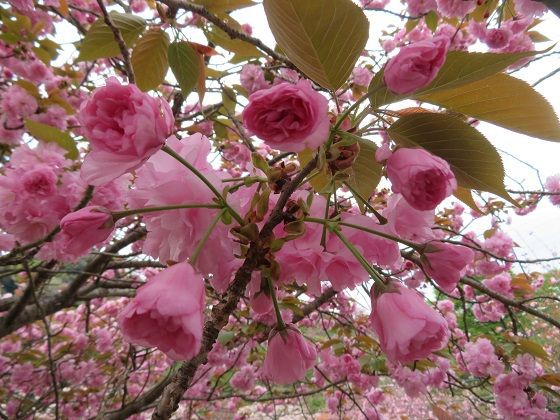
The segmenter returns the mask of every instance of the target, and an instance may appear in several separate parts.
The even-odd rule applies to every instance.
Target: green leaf
[[[103,17],[99,17],[92,25],[86,35],[79,48],[80,52],[78,57],[78,61],[92,61],[101,58],[118,57],[121,53],[110,27],[105,24]],[[146,23],[143,18],[131,14],[111,12],[110,15],[114,25],[120,32],[126,46],[131,47],[135,41],[145,29]]]
[[[527,339],[521,339],[517,344],[520,349],[525,353],[528,353],[534,356],[544,360],[550,360],[549,354],[544,350],[542,346],[534,341]]]
[[[434,33],[437,28],[438,20],[438,16],[436,12],[432,10],[428,14],[424,16],[424,20],[426,24],[427,27]]]
[[[511,65],[523,58],[538,54],[540,52],[528,51],[508,54],[498,53],[472,53],[460,51],[452,51],[447,54],[446,60],[435,79],[426,87],[417,91],[411,95],[400,95],[394,94],[388,90],[383,81],[383,70],[377,73],[373,80],[372,80],[368,89],[372,106],[376,108],[407,98],[414,98],[429,93],[452,88],[484,79],[502,71]]]
[[[162,29],[153,29],[144,34],[141,39],[137,42],[132,52],[131,59],[131,63],[138,88],[145,92],[157,88],[164,80],[169,67],[168,62],[168,49],[170,41],[168,36]]]
[[[176,42],[169,45],[168,52],[169,64],[172,71],[180,86],[183,96],[186,98],[196,85],[200,74],[199,59],[199,54],[186,42]]]
[[[528,84],[523,81],[503,73],[499,73],[485,79],[450,89],[415,96],[417,99],[439,105],[453,111],[465,114],[520,133],[547,140],[560,141],[560,123],[552,107],[545,98]]]
[[[400,145],[406,147],[421,147],[449,163],[460,187],[490,192],[516,204],[506,191],[504,185],[504,168],[500,156],[492,144],[478,131],[458,118],[449,115],[434,113],[418,113],[402,117],[389,128],[388,132],[392,139]]]
[[[76,159],[79,155],[75,142],[69,134],[49,125],[43,124],[30,119],[25,120],[25,126],[30,135],[31,135],[37,139],[48,142],[54,142],[66,150],[67,150],[66,157],[70,159]]]
[[[309,182],[313,188],[317,193],[324,193],[332,191],[331,185],[332,177],[331,173],[327,164],[326,163],[316,170],[319,171],[311,178]],[[314,151],[306,149],[298,153],[298,159],[300,162],[301,167],[303,167],[314,158]]]
[[[263,55],[254,45],[240,39],[231,39],[228,34],[216,26],[212,26],[210,31],[206,31],[206,36],[210,42],[234,53],[236,58],[236,62],[242,61],[243,59],[259,57]],[[240,27],[239,23],[232,18],[226,15],[223,19],[229,25],[234,28],[239,30]]]
[[[478,206],[473,197],[471,190],[463,187],[458,187],[453,195],[458,199],[475,211],[481,214],[485,214]]]
[[[279,46],[289,59],[310,78],[322,86],[334,91],[346,81],[365,46],[368,38],[369,23],[362,10],[349,0],[264,0],[264,6],[270,28]]]
[[[382,166],[376,161],[375,156],[377,146],[371,141],[360,138],[358,142],[360,149],[358,156],[349,171],[350,176],[346,183],[357,193],[366,200],[370,198],[380,181],[382,174]],[[363,203],[356,196],[356,200],[361,208]]]

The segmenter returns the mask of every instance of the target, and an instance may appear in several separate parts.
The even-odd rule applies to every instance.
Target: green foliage
[[[457,117],[444,114],[426,112],[406,115],[401,118],[388,129],[388,133],[395,142],[404,147],[422,147],[431,153],[442,158],[449,163],[457,179],[458,185],[464,188],[490,192],[516,204],[506,191],[504,185],[504,168],[499,154],[489,141],[477,130]]]
[[[101,58],[107,58],[119,56],[121,53],[111,28],[105,24],[103,17],[100,17],[91,27],[85,36],[79,48],[80,51],[78,61],[92,61]],[[123,13],[111,12],[110,16],[114,25],[120,32],[124,42],[127,47],[131,47],[145,29],[146,23],[143,18],[131,14]]]
[[[47,142],[54,142],[66,150],[67,150],[66,156],[70,159],[76,159],[79,155],[75,142],[69,134],[49,125],[43,124],[30,119],[25,120],[25,127],[29,133],[31,135],[37,139]]]
[[[265,0],[263,4],[271,30],[279,46],[291,61],[310,78],[322,86],[334,91],[346,81],[365,46],[368,38],[369,23],[361,9],[349,0]]]
[[[499,73],[485,79],[453,88],[424,94],[416,95],[417,99],[444,107],[450,110],[474,117],[523,134],[547,140],[560,141],[560,123],[552,107],[546,99],[525,82],[506,74]]]
[[[200,68],[199,63],[201,58],[197,52],[186,42],[173,42],[168,49],[168,54],[169,64],[172,71],[180,86],[183,96],[187,97],[197,84],[198,79],[200,75]]]
[[[163,82],[169,67],[168,58],[169,36],[161,29],[152,29],[142,36],[142,37],[136,44],[132,52],[131,58],[131,62],[134,73],[137,86],[144,91],[155,89]]]

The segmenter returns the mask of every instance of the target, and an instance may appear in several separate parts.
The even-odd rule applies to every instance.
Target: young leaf
[[[349,0],[265,0],[263,4],[271,30],[279,46],[289,59],[310,78],[322,86],[334,91],[346,81],[365,46],[368,37],[369,23],[362,10]]]
[[[91,26],[79,48],[80,52],[78,57],[78,61],[92,61],[101,58],[118,57],[121,53],[111,28],[105,24],[103,17],[101,17]],[[114,25],[119,29],[126,46],[131,47],[139,36],[145,29],[146,23],[143,18],[131,14],[111,12],[110,15]]]
[[[67,150],[66,157],[70,159],[76,159],[79,155],[75,142],[69,134],[49,125],[43,124],[30,119],[25,120],[25,127],[31,136],[35,137],[36,139],[48,142],[54,142],[66,150]]]
[[[391,93],[384,84],[383,77],[383,70],[377,73],[371,82],[368,90],[370,93],[370,101],[373,107],[376,108],[401,100],[408,97],[414,98],[425,94],[452,88],[484,79],[502,71],[511,65],[523,58],[538,54],[538,52],[533,51],[529,51],[514,53],[472,53],[460,51],[452,51],[447,54],[446,60],[439,72],[437,77],[426,87],[417,91],[412,95],[399,95]]]
[[[380,181],[382,173],[382,166],[376,161],[375,156],[377,146],[371,141],[359,138],[358,142],[360,149],[357,157],[350,170],[350,176],[346,183],[363,198],[367,201],[375,190]],[[356,201],[362,206],[361,201],[356,197]]]
[[[171,69],[181,88],[182,93],[184,97],[187,97],[197,84],[200,73],[199,58],[199,54],[186,42],[174,42],[169,46],[168,51],[169,64]]]
[[[210,11],[215,12],[228,12],[239,9],[252,6],[256,4],[253,0],[194,0],[193,3],[202,5],[203,6]]]
[[[406,147],[422,147],[431,153],[443,159],[449,163],[456,177],[459,186],[465,188],[491,192],[515,204],[515,202],[506,191],[504,185],[504,168],[500,156],[492,144],[478,131],[458,118],[444,114],[430,113],[421,113],[403,116],[388,129],[389,136],[400,145]]]
[[[419,99],[444,107],[450,110],[468,115],[523,134],[551,141],[560,141],[560,123],[552,107],[544,97],[525,82],[506,74],[499,73],[482,80],[450,89],[415,96]]]
[[[141,39],[137,42],[132,52],[131,61],[136,81],[138,88],[144,91],[155,89],[163,82],[169,67],[168,62],[168,57],[169,37],[162,29],[153,29],[144,34]]]

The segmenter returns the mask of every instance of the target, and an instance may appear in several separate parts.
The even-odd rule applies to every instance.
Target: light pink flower
[[[465,274],[467,265],[473,261],[475,255],[473,250],[463,246],[444,243],[430,242],[426,251],[422,257],[422,266],[426,272],[444,291],[449,293],[453,291],[461,277]]]
[[[431,228],[434,224],[434,212],[429,210],[423,211],[411,207],[401,194],[392,194],[387,201],[387,206],[382,213],[388,222],[387,229],[401,238],[418,242],[434,238],[434,234]]]
[[[556,193],[556,195],[549,195],[549,199],[551,203],[557,206],[560,206],[560,174],[556,174],[547,178],[545,184],[545,189],[547,192]]]
[[[136,297],[128,303],[121,313],[118,318],[121,329],[125,339],[135,344],[148,347],[156,347],[174,360],[189,360],[197,354],[201,346],[204,313],[205,289],[203,278],[187,263],[179,263],[160,272],[149,280],[145,285],[138,289]]]
[[[87,252],[91,247],[104,241],[111,235],[114,227],[112,215],[107,209],[100,207],[92,206],[88,206],[65,216],[60,222],[60,226],[65,239],[65,247],[71,250],[73,254],[81,254]]]
[[[469,13],[470,13],[476,8],[477,4],[477,0],[437,0],[438,12],[444,17],[450,18],[454,17],[461,18],[465,17]]]
[[[85,136],[90,141],[91,151],[86,157],[82,166],[82,178],[92,185],[101,185],[110,181],[125,173],[138,168],[153,154],[162,147],[166,139],[172,132],[174,121],[171,109],[165,101],[152,97],[141,91],[134,85],[121,85],[116,78],[110,78],[105,86],[95,90],[90,98],[82,105],[78,117]]]
[[[450,333],[445,319],[437,312],[426,304],[421,295],[414,290],[409,289],[397,282],[393,282],[388,286],[391,290],[377,294],[373,292],[371,296],[372,302],[372,312],[370,317],[373,328],[379,339],[382,351],[387,355],[388,359],[394,362],[409,363],[429,356],[432,352],[442,349],[447,343]]]
[[[327,139],[329,131],[328,104],[327,99],[313,89],[309,82],[303,80],[294,85],[287,83],[281,83],[269,89],[257,91],[249,97],[249,104],[242,113],[245,126],[252,132],[267,143],[270,147],[282,151],[299,152],[305,149],[316,149]]]
[[[241,84],[247,91],[250,94],[263,89],[269,88],[270,84],[265,80],[263,71],[261,67],[253,64],[247,64],[242,67],[240,74],[240,78]]]
[[[450,41],[447,37],[436,37],[430,40],[424,40],[416,42],[401,48],[398,54],[387,62],[384,72],[384,80],[389,90],[397,94],[408,94],[426,86],[436,77],[445,60]]]
[[[457,187],[456,179],[447,162],[423,149],[415,149],[401,148],[393,153],[387,162],[387,175],[392,184],[393,191],[402,194],[408,203],[417,210],[432,210],[454,191]]]
[[[288,325],[286,329],[280,332],[273,330],[268,342],[268,347],[263,366],[263,375],[268,379],[277,384],[289,384],[303,379],[307,370],[315,365],[317,354],[314,345],[307,341],[296,327],[292,325]]]
[[[43,166],[31,170],[25,173],[22,178],[22,182],[23,190],[28,194],[43,197],[51,196],[56,193],[57,187],[56,188],[57,177],[56,173],[52,169],[47,166]]]
[[[490,376],[495,377],[504,372],[504,365],[495,354],[494,347],[488,339],[484,338],[479,338],[474,342],[470,342],[465,345],[465,350],[461,355],[457,357],[460,363],[464,361],[469,372],[478,377],[485,377]]]

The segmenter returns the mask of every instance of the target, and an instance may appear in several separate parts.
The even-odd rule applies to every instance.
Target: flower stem
[[[334,232],[338,237],[356,258],[368,273],[373,280],[376,286],[383,288],[385,285],[385,281],[377,271],[367,262],[363,256],[347,238],[337,229],[335,229]]]
[[[285,330],[286,326],[284,322],[282,317],[277,299],[276,292],[273,285],[272,280],[270,276],[268,276],[267,281],[271,296],[277,320],[277,328],[275,328],[279,331]]]
[[[244,225],[243,219],[233,208],[232,209],[222,195],[206,177],[196,168],[189,162],[181,156],[168,146],[164,145],[162,148],[163,151],[171,156],[187,168],[205,184],[214,194],[218,200],[221,205],[220,207],[225,207],[229,212],[236,220],[240,225]]]
[[[195,266],[197,260],[201,252],[215,227],[222,217],[228,210],[226,208],[222,208],[222,209],[216,216],[212,221],[204,233],[203,237],[199,241],[189,259],[189,263],[193,266]]]
[[[176,205],[171,205],[161,206],[149,207],[112,212],[113,219],[116,221],[122,218],[132,215],[162,211],[182,209],[199,208],[222,208],[222,206],[218,204],[178,204]]]
[[[396,236],[379,231],[371,229],[358,225],[350,223],[339,221],[324,220],[322,219],[311,217],[307,217],[303,220],[305,221],[313,223],[325,224],[330,223],[335,223],[341,226],[344,226],[356,229],[397,242],[410,247],[416,250],[420,251],[425,248],[423,244],[419,244],[400,238]]]

